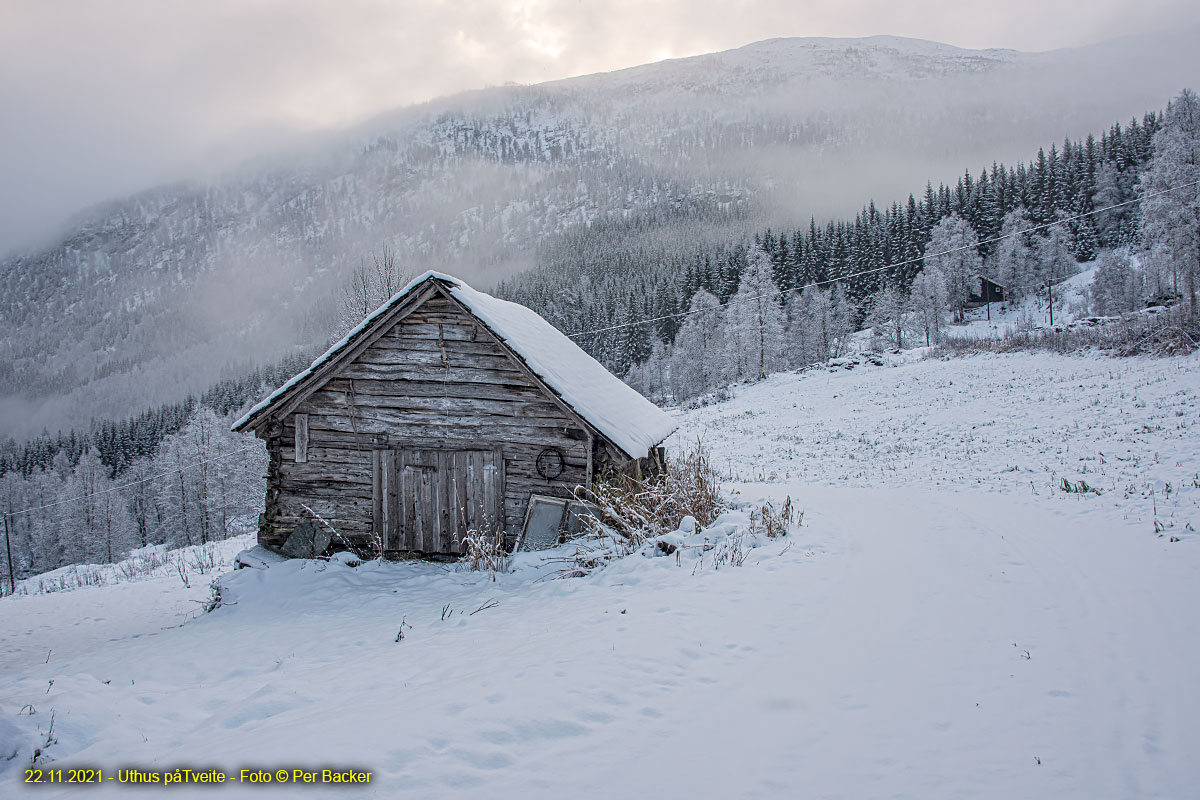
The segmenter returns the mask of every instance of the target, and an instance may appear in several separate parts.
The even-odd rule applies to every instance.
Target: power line
[[[252,445],[211,458],[198,460],[177,468],[153,475],[140,480],[114,486],[104,490],[61,500],[55,502],[5,513],[5,517],[11,517],[36,511],[48,509],[69,503],[105,495],[153,481],[166,476],[177,474],[194,467],[206,464],[219,462],[248,451],[259,446],[257,442]]]
[[[1200,180],[1147,194],[1137,198],[1007,234],[1001,235],[975,243],[935,253],[931,253],[882,266],[847,274],[836,278],[810,282],[805,285],[754,296],[740,300],[731,300],[715,307],[690,310],[567,334],[570,339],[592,334],[633,327],[708,312],[721,310],[730,306],[799,291],[876,273],[922,261],[926,258],[947,255],[1010,238],[1038,231],[1133,204],[1185,188],[1200,186]]]

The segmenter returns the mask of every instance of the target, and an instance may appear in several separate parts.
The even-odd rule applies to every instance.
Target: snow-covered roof
[[[430,270],[412,281],[310,365],[253,407],[232,426],[238,432],[256,421],[320,369],[338,356],[421,285],[434,279],[444,285],[452,295],[514,352],[528,367],[576,413],[630,457],[641,457],[677,429],[675,420],[614,375],[538,314],[524,306],[497,298],[476,290],[457,278]]]

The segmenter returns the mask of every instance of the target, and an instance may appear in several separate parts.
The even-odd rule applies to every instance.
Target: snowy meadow
[[[1200,356],[1148,360],[1024,353],[941,360],[892,359],[880,367],[857,359],[736,387],[726,400],[683,412],[673,448],[703,440],[735,508],[713,527],[677,541],[716,544],[762,502],[792,500],[804,517],[784,538],[748,541],[739,559],[717,559],[718,547],[647,548],[582,578],[554,579],[559,551],[518,554],[510,571],[494,576],[437,563],[286,562],[226,572],[220,579],[222,605],[210,614],[196,610],[210,597],[207,583],[153,570],[138,579],[0,599],[0,792],[7,796],[119,796],[132,790],[112,779],[93,787],[26,787],[21,781],[37,747],[40,766],[156,769],[350,767],[373,772],[369,786],[305,789],[311,795],[394,797],[614,797],[1186,797],[1200,782],[1192,745],[1200,731],[1200,625],[1192,612],[1200,599]],[[179,788],[179,796],[254,796],[264,789],[232,783]]]

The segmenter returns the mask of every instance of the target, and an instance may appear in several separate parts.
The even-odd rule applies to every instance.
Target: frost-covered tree
[[[1101,245],[1111,247],[1130,244],[1134,237],[1136,209],[1133,205],[1121,205],[1135,197],[1136,170],[1121,170],[1114,162],[1104,161],[1097,167],[1095,175],[1095,187],[1091,203],[1097,209],[1109,209],[1093,216],[1096,233]]]
[[[14,553],[19,579],[23,567],[25,573],[43,572],[69,563],[63,541],[59,514],[54,513],[58,509],[46,507],[66,496],[63,492],[63,481],[55,470],[37,470],[24,480],[16,493],[23,501],[15,509],[33,508],[34,512],[10,516],[10,523],[17,532],[18,551]]]
[[[719,299],[709,292],[702,289],[693,294],[689,308],[692,313],[685,318],[679,329],[671,355],[669,374],[673,395],[680,400],[697,396],[715,388],[723,381],[721,362],[725,355],[723,315]]]
[[[1190,316],[1197,316],[1197,294],[1200,289],[1200,101],[1194,92],[1185,89],[1167,108],[1161,129],[1154,136],[1154,155],[1139,181],[1139,193],[1142,198],[1141,230],[1143,247],[1149,263],[1156,293],[1168,292],[1181,297]]]
[[[826,295],[819,289],[810,285],[798,293],[790,293],[785,300],[785,306],[787,325],[785,332],[786,352],[788,364],[794,367],[803,367],[818,361],[818,340],[810,320],[819,318],[822,313],[818,306]]]
[[[840,357],[848,351],[850,338],[854,331],[853,310],[844,290],[840,284],[835,284],[829,293],[828,312],[825,324],[828,347],[828,358]]]
[[[783,367],[783,311],[778,287],[774,280],[771,259],[760,246],[754,246],[748,255],[748,263],[742,275],[738,290],[727,306],[725,311],[727,347],[726,374],[734,381],[761,378]]]
[[[800,366],[821,362],[842,355],[854,330],[851,317],[851,307],[841,286],[836,284],[832,289],[823,290],[815,286],[807,286],[798,298],[791,302],[787,335],[789,359],[793,365]]]
[[[865,324],[873,327],[876,335],[892,348],[903,350],[905,339],[906,318],[911,307],[909,294],[893,284],[889,284],[882,290],[874,295],[870,304]]]
[[[948,298],[945,279],[935,265],[926,265],[914,280],[910,290],[912,308],[916,315],[920,331],[924,336],[926,347],[940,342],[943,316],[948,306]]]
[[[1102,252],[1096,260],[1097,266],[1089,292],[1090,305],[1092,313],[1100,316],[1115,315],[1134,311],[1141,307],[1144,289],[1144,280],[1141,272],[1132,261],[1131,254],[1125,249]]]
[[[1018,208],[1005,214],[1001,228],[1001,236],[1005,237],[995,244],[988,266],[988,271],[995,281],[1005,287],[1007,300],[1017,300],[1036,290],[1037,276],[1033,249],[1029,241],[1029,234],[1024,233],[1032,224]]]
[[[372,255],[370,263],[363,259],[353,271],[343,289],[335,334],[338,339],[354,328],[372,312],[393,296],[411,280],[411,274],[400,265],[395,251],[385,244],[378,252]]]
[[[624,380],[627,384],[652,401],[658,403],[664,403],[670,399],[672,384],[670,379],[671,361],[671,354],[668,346],[656,339],[650,354],[643,363],[631,366]]]
[[[91,562],[110,563],[121,558],[136,543],[122,496],[118,493],[95,449],[89,448],[81,457],[62,487],[58,510],[61,540],[65,557],[69,563]]]
[[[161,534],[167,542],[177,545],[199,544],[226,538],[232,533],[231,522],[234,517],[244,515],[261,503],[263,487],[261,477],[265,470],[265,456],[257,447],[241,453],[248,446],[245,437],[230,433],[227,422],[203,407],[178,433],[164,442],[156,462],[156,472],[166,474],[159,482],[156,501],[169,522]]]
[[[1039,286],[1047,282],[1056,283],[1069,277],[1077,272],[1077,263],[1071,251],[1071,240],[1070,233],[1064,224],[1055,224],[1046,229],[1042,236],[1036,237],[1035,244],[1036,272]]]
[[[797,296],[793,295],[788,301],[788,328],[786,334],[788,357],[792,365],[802,367],[828,359],[828,349],[827,332],[825,323],[828,317],[829,294],[815,286],[808,286]]]
[[[982,259],[978,250],[978,238],[975,232],[965,220],[954,214],[941,220],[931,231],[931,238],[925,249],[924,263],[934,265],[945,277],[948,301],[957,321],[962,321],[965,307],[982,267]]]

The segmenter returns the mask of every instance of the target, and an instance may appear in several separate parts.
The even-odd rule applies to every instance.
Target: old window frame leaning
[[[512,551],[545,549],[554,546],[564,539],[581,533],[584,527],[583,518],[596,515],[598,510],[594,505],[577,499],[552,496],[534,493],[529,498],[523,525]]]

